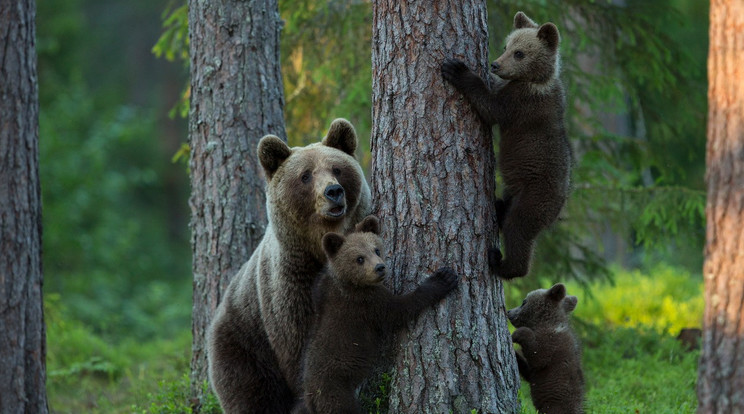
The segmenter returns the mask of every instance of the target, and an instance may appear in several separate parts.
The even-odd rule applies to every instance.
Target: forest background
[[[53,412],[188,412],[188,381],[192,284],[187,171],[188,56],[186,10],[182,1],[50,0],[37,3],[37,39],[40,105],[40,166],[43,200],[44,299],[48,332],[48,383],[50,406]],[[569,292],[580,294],[577,327],[583,336],[589,381],[589,402],[597,412],[610,412],[611,395],[634,393],[624,407],[649,412],[685,412],[695,407],[696,353],[685,353],[672,339],[682,327],[699,327],[702,314],[702,253],[704,238],[704,176],[708,3],[696,0],[601,2],[537,1],[489,1],[490,58],[499,56],[514,13],[521,9],[537,21],[556,21],[562,32],[563,77],[569,96],[569,127],[576,155],[572,198],[561,221],[541,238],[533,276],[506,286],[507,305],[515,306],[527,290],[569,280]],[[290,144],[301,145],[318,140],[333,117],[350,118],[362,139],[361,160],[368,168],[371,119],[371,4],[365,1],[287,1],[278,2],[285,24],[281,40],[281,60],[286,98],[285,117]],[[660,375],[666,381],[679,381],[687,393],[662,394],[647,384],[660,381],[647,375]],[[652,399],[669,406],[650,406]]]

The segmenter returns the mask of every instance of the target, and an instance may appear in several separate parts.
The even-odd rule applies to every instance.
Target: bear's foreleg
[[[446,296],[450,292],[456,288],[458,283],[458,276],[453,269],[446,267],[442,267],[429,277],[414,291],[408,294],[399,296],[392,296],[390,302],[386,308],[387,316],[387,322],[395,329],[399,328],[415,318],[421,311],[435,304]]]

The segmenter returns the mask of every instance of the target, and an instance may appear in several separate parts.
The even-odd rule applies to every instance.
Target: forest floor
[[[569,293],[579,296],[574,326],[583,344],[583,363],[587,385],[586,412],[599,413],[693,413],[697,403],[695,389],[699,351],[688,351],[674,338],[682,327],[699,327],[702,316],[702,279],[670,268],[660,267],[646,274],[639,272],[615,271],[614,283],[590,284],[586,290],[574,283],[567,283]],[[190,349],[190,327],[184,326],[182,334],[175,337],[154,339],[148,342],[128,340],[114,342],[106,340],[67,315],[57,296],[48,295],[45,307],[47,325],[48,357],[47,387],[50,409],[54,413],[190,413],[188,397],[188,377]],[[529,400],[529,385],[523,382],[520,397],[523,403],[522,413],[536,413]],[[213,399],[203,412],[220,412]]]

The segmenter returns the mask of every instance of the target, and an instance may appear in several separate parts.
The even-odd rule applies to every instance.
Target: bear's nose
[[[495,61],[491,64],[491,69],[492,71],[496,71],[496,70],[500,69],[500,65]]]
[[[324,193],[326,198],[331,201],[335,203],[340,204],[343,200],[344,194],[344,190],[342,186],[338,184],[333,184],[326,188]]]
[[[381,276],[384,275],[385,271],[385,265],[383,264],[377,264],[374,269],[377,274]]]

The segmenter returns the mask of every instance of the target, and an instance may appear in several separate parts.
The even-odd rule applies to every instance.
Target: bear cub
[[[514,19],[514,29],[506,39],[505,52],[492,63],[490,81],[483,80],[458,59],[447,59],[441,66],[442,77],[464,95],[484,122],[491,126],[498,123],[500,130],[499,167],[504,183],[503,195],[496,203],[496,214],[505,249],[505,259],[498,248],[489,249],[489,265],[494,273],[505,280],[528,274],[536,236],[556,220],[568,196],[572,152],[566,133],[564,116],[565,108],[565,91],[559,76],[560,64],[559,50],[560,37],[557,27],[551,22],[539,26],[522,12],[518,12]]]
[[[374,216],[369,216],[356,226],[355,231],[345,237],[337,233],[327,233],[323,238],[323,247],[328,257],[327,271],[317,280],[313,290],[313,300],[316,307],[316,317],[304,358],[303,386],[304,398],[295,408],[293,413],[360,413],[361,409],[354,392],[364,379],[370,375],[381,354],[385,339],[413,319],[425,309],[437,303],[458,285],[458,277],[452,269],[445,267],[439,269],[411,293],[397,296],[382,284],[387,272],[381,255],[382,243],[379,220]]]
[[[567,296],[565,286],[559,283],[548,289],[541,289],[530,292],[519,307],[507,311],[507,317],[516,329],[512,335],[513,342],[521,345],[521,353],[516,351],[519,372],[530,384],[531,394],[533,403],[538,412],[546,414],[571,413],[583,413],[584,385],[580,345],[570,325],[570,314],[575,308],[578,301],[575,296]]]

